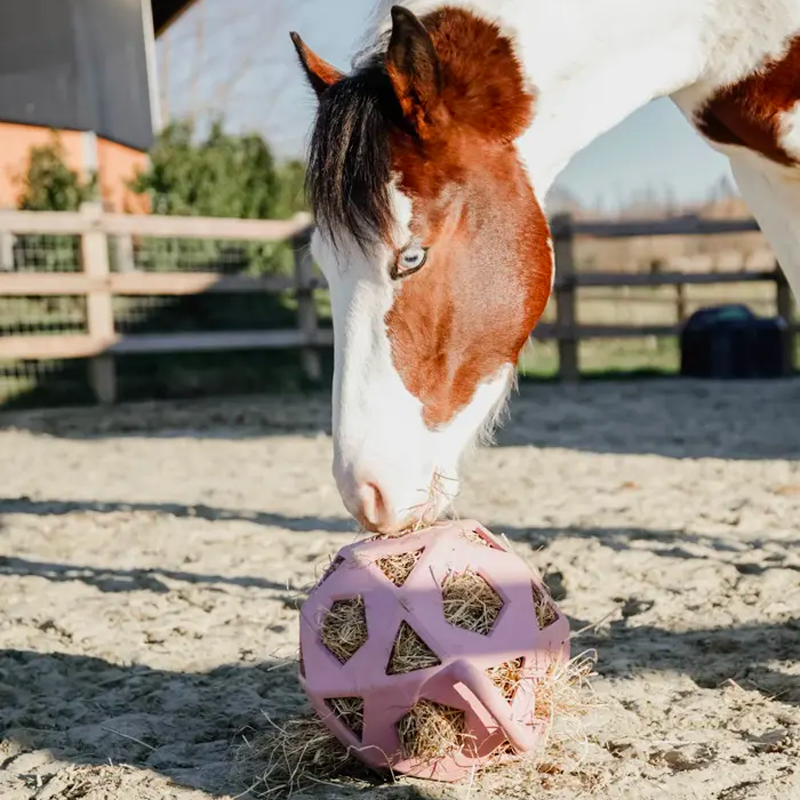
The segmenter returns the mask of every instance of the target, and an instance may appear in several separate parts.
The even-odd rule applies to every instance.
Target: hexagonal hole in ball
[[[382,558],[377,560],[377,565],[386,576],[390,580],[398,587],[402,587],[408,579],[423,553],[425,549],[420,549],[416,551],[399,554]]]
[[[323,644],[343,665],[367,642],[368,633],[364,601],[360,595],[352,598],[334,601],[329,610],[325,615],[320,631],[320,637]]]
[[[523,656],[486,669],[486,673],[493,683],[500,691],[504,698],[510,703],[513,701],[520,683],[524,677],[524,657]]]
[[[419,700],[412,709],[397,722],[397,730],[403,754],[408,759],[426,762],[452,755],[461,751],[472,740],[467,731],[465,712],[458,709],[427,700]]]
[[[442,595],[445,620],[454,626],[483,635],[488,635],[496,623],[504,604],[500,596],[483,577],[468,569],[459,573],[452,572],[447,575],[442,584]]]
[[[341,697],[337,698],[328,698],[325,702],[335,716],[360,740],[363,734],[364,702],[361,697]]]

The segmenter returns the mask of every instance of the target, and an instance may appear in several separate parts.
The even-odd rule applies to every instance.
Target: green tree
[[[19,209],[35,211],[77,211],[82,203],[95,199],[97,192],[97,182],[95,174],[84,180],[79,173],[67,167],[63,145],[57,132],[53,131],[49,144],[31,148],[26,172],[21,176],[22,190],[18,203]],[[78,236],[29,235],[18,237],[15,252],[15,262],[19,270],[74,271],[79,268],[80,260]]]
[[[288,217],[300,211],[308,210],[308,205],[305,196],[305,177],[306,173],[305,164],[299,160],[289,160],[280,167],[278,175],[279,193],[277,209],[279,217]]]
[[[235,135],[226,133],[221,122],[214,123],[204,139],[198,142],[192,124],[186,121],[173,123],[163,130],[151,152],[149,167],[137,176],[131,188],[150,197],[152,211],[157,214],[262,219],[286,218],[304,207],[302,192],[304,169],[302,163],[293,161],[281,166],[277,165],[270,148],[261,136],[255,134]],[[289,271],[292,263],[290,248],[286,245],[246,243],[222,247],[213,242],[161,241],[148,242],[142,254],[146,268],[161,271],[200,267],[258,274]]]
[[[31,148],[27,170],[22,179],[24,189],[18,204],[20,209],[36,211],[77,211],[81,204],[94,198],[96,194],[97,182],[94,174],[86,181],[75,171],[70,169],[65,162],[63,145],[57,133],[53,132],[51,142],[45,145]]]
[[[176,122],[165,128],[151,152],[149,168],[138,176],[133,185],[135,191],[149,195],[154,213],[243,218],[276,218],[289,215],[298,209],[298,201],[290,199],[297,189],[298,165],[295,161],[279,168],[267,143],[257,134],[236,135],[226,134],[220,122],[215,123],[204,140],[196,143],[194,129],[189,122]]]

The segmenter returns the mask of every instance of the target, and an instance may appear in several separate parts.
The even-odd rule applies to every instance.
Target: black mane
[[[392,165],[388,134],[391,127],[402,125],[400,108],[382,60],[376,57],[322,93],[309,147],[306,185],[307,193],[318,224],[324,228],[335,244],[341,231],[349,233],[363,250],[389,229],[392,220],[390,195],[388,189]]]

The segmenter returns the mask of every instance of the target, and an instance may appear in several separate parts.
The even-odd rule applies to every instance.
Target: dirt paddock
[[[4,800],[190,800],[235,796],[247,787],[231,775],[233,746],[304,705],[291,665],[297,638],[296,600],[338,547],[354,538],[329,474],[328,398],[321,396],[127,406],[102,414],[95,410],[34,413],[0,418],[0,797]],[[578,636],[573,651],[594,648],[600,654],[594,686],[603,704],[588,721],[587,737],[546,774],[518,765],[459,788],[405,780],[395,784],[352,781],[306,789],[305,798],[475,798],[758,800],[800,798],[800,382],[707,384],[673,381],[595,384],[577,388],[524,385],[497,446],[471,458],[458,511],[508,536],[519,553],[543,570]]]

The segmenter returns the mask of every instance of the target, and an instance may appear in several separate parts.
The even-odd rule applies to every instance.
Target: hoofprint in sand
[[[339,548],[355,539],[329,476],[328,398],[308,400],[279,398],[123,407],[99,416],[96,410],[16,417],[17,428],[0,431],[0,765],[0,796],[13,800],[125,798],[195,800],[234,795],[245,787],[231,780],[233,752],[271,727],[297,715],[306,702],[296,678],[297,599]],[[404,779],[396,786],[378,786],[358,779],[304,790],[305,798],[548,798],[754,800],[800,797],[800,554],[800,427],[798,382],[720,385],[673,381],[523,388],[497,448],[480,452],[470,467],[459,511],[508,536],[516,553],[542,570],[573,629],[573,651],[597,649],[599,677],[592,682],[604,705],[592,718],[587,741],[535,768],[507,766],[460,788]]]

